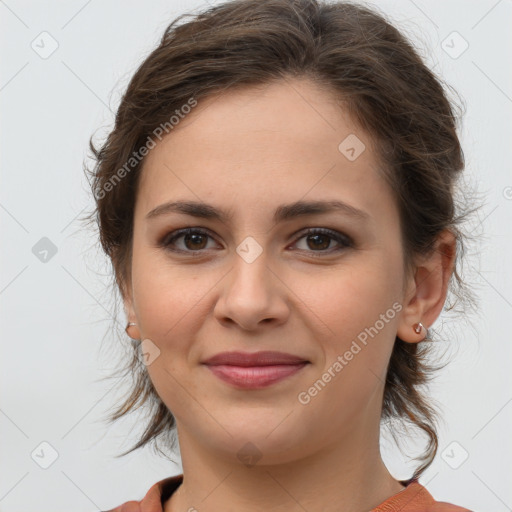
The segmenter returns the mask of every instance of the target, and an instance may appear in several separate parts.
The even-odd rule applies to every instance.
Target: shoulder
[[[402,491],[391,497],[370,512],[473,512],[468,509],[449,503],[436,501],[424,486],[417,481],[411,481]],[[166,478],[155,483],[147,492],[143,499],[139,501],[129,501],[124,503],[113,509],[103,512],[163,512],[163,505],[183,481],[183,474]]]
[[[429,493],[427,489],[416,480],[411,480],[409,484],[400,492],[391,497],[376,508],[371,512],[471,512],[470,510],[450,503],[436,501],[433,496]]]
[[[450,503],[444,502],[435,502],[432,506],[427,509],[428,512],[473,512],[468,509]]]
[[[132,500],[124,503],[114,508],[104,512],[163,512],[163,506],[165,502],[179,486],[183,480],[183,475],[182,474],[170,477],[169,477],[159,481],[152,485],[145,495],[140,501]]]

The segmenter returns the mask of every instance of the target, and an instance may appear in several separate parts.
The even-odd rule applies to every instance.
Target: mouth
[[[231,352],[220,353],[210,358],[203,363],[214,375],[223,381],[235,387],[243,389],[259,389],[267,387],[291,376],[297,373],[310,363],[307,359],[290,354],[271,351],[264,351],[255,353]]]

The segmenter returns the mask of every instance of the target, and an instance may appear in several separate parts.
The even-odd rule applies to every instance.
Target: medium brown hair
[[[160,125],[169,127],[171,115],[182,111],[184,105],[236,87],[266,84],[279,80],[307,78],[337,97],[352,117],[372,137],[399,207],[405,272],[414,269],[414,256],[430,253],[440,232],[448,228],[457,238],[457,254],[449,290],[459,303],[470,296],[459,273],[465,238],[459,226],[469,212],[457,204],[454,185],[464,166],[463,152],[456,132],[457,120],[455,103],[450,100],[441,80],[426,66],[416,49],[382,14],[363,6],[347,2],[322,3],[312,0],[233,0],[194,15],[182,14],[167,27],[157,48],[149,54],[135,72],[118,107],[114,127],[99,150],[89,141],[96,162],[89,174],[97,207],[87,219],[97,221],[101,246],[112,262],[116,285],[123,295],[130,282],[134,206],[143,160],[132,158],[157,132]],[[419,459],[422,463],[414,472],[416,478],[432,463],[438,449],[437,412],[420,390],[441,366],[434,367],[429,362],[431,343],[406,343],[397,336],[388,367],[383,399],[382,420],[409,422],[421,429],[428,438],[428,445]],[[166,436],[167,447],[175,443],[175,418],[156,393],[145,367],[139,362],[137,344],[123,373],[133,379],[131,393],[109,418],[112,422],[145,404],[151,408],[149,420],[139,441],[124,455],[152,441],[159,452],[158,440]]]

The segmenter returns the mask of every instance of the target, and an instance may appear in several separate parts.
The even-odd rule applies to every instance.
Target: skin
[[[360,129],[329,93],[307,80],[294,78],[258,87],[246,87],[203,99],[146,157],[137,196],[134,218],[133,257],[129,285],[123,293],[128,321],[138,324],[129,332],[134,338],[151,340],[161,353],[146,367],[158,394],[176,418],[185,481],[165,505],[165,512],[226,510],[331,511],[359,512],[372,509],[404,488],[387,470],[379,453],[379,425],[386,371],[396,334],[409,344],[423,340],[426,331],[416,334],[412,326],[421,321],[428,328],[442,311],[455,254],[455,240],[447,230],[440,235],[435,252],[417,259],[414,273],[404,275],[398,210],[393,193],[379,172],[380,162],[368,135]],[[217,353],[234,350],[248,351],[277,350],[305,357],[310,363],[295,375],[262,390],[239,390],[218,379],[201,362]],[[400,309],[308,404],[299,403],[298,394],[309,389],[366,328],[374,325],[397,302]],[[275,223],[271,220],[276,207],[300,200],[337,199],[365,212],[369,217],[365,223],[340,212],[309,215]],[[230,221],[197,218],[177,212],[146,220],[146,214],[164,202],[179,200],[203,201],[234,214]],[[188,227],[204,228],[210,236],[187,241],[182,235],[173,246],[189,253],[176,254],[158,243],[173,231]],[[352,162],[337,147],[350,134],[356,134],[367,148]],[[351,237],[354,246],[346,246],[327,235],[316,240],[303,234],[304,228],[327,228]],[[263,252],[250,264],[235,251],[246,237],[254,237]],[[250,441],[259,455],[247,466],[237,457]]]

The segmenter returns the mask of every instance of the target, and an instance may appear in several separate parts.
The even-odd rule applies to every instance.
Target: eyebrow
[[[369,214],[350,205],[341,201],[335,200],[327,201],[299,201],[289,204],[279,206],[275,211],[273,219],[274,223],[280,222],[307,215],[315,215],[336,212],[341,213],[361,221],[367,221],[371,218]],[[218,220],[225,223],[232,219],[233,214],[219,209],[204,202],[179,200],[165,203],[158,206],[153,209],[146,215],[146,219],[151,219],[172,213],[179,213],[199,218]]]

